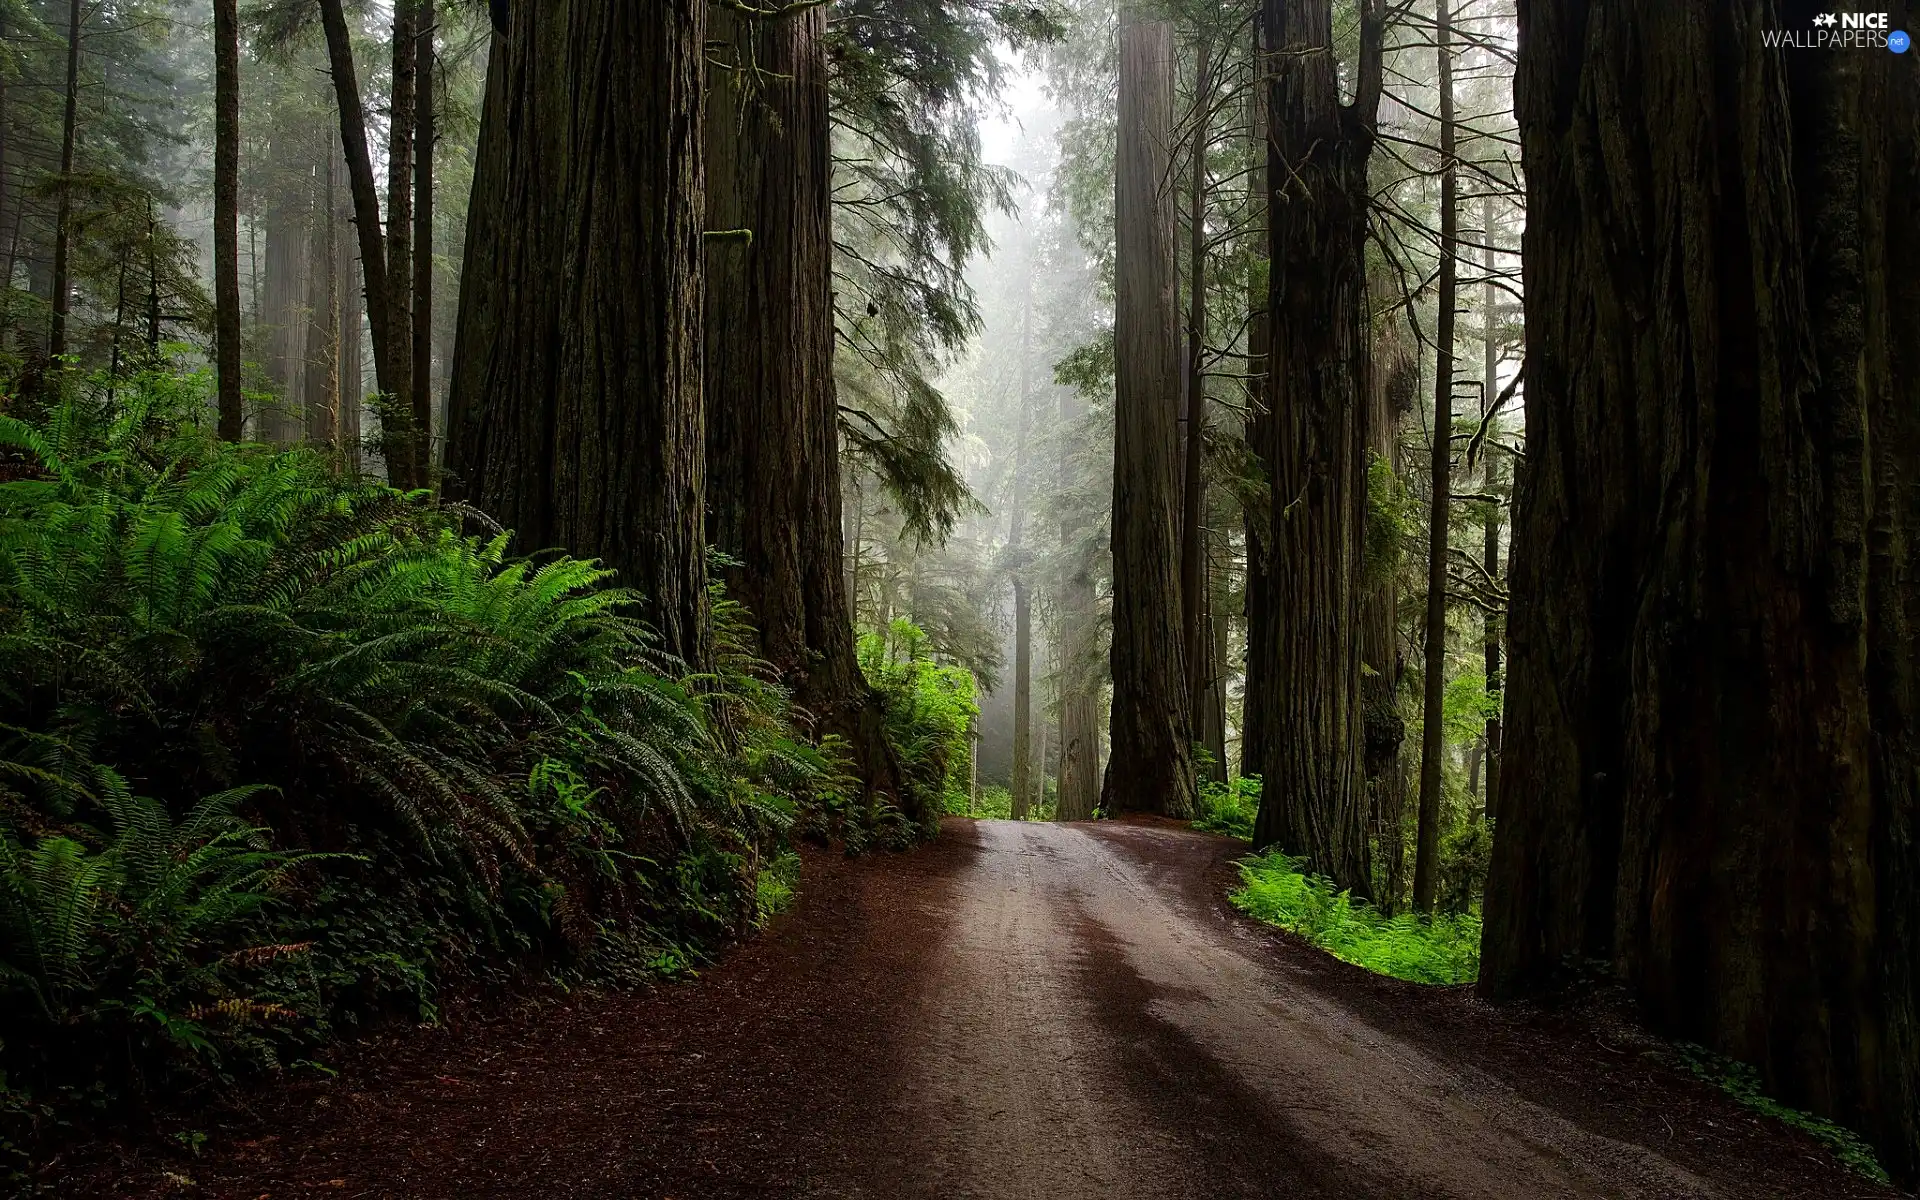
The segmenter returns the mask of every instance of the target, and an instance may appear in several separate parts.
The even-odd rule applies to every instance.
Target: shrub
[[[341,472],[320,453],[219,444],[200,427],[206,380],[154,374],[118,383],[114,405],[75,396],[39,414],[0,416],[0,1014],[0,1110],[45,1111],[21,1098],[93,1095],[278,1062],[288,1052],[390,1012],[430,1020],[448,982],[495,983],[530,974],[627,979],[686,966],[717,938],[749,927],[776,897],[759,883],[802,794],[832,774],[829,756],[790,734],[783,691],[754,673],[722,596],[719,669],[692,680],[641,621],[639,599],[596,564],[562,556],[510,559],[507,535],[468,536],[463,514]]]
[[[1401,979],[1434,984],[1465,984],[1477,979],[1481,925],[1478,915],[1385,916],[1363,901],[1356,901],[1324,878],[1305,874],[1301,861],[1277,852],[1244,860],[1240,866],[1244,886],[1230,898],[1236,907],[1260,920],[1290,930],[1342,960]]]
[[[1225,784],[1203,779],[1199,788],[1199,813],[1192,826],[1196,829],[1251,841],[1261,795],[1260,777],[1235,777]]]
[[[963,813],[969,798],[972,767],[970,733],[977,711],[974,676],[966,669],[933,661],[928,636],[908,620],[895,620],[884,634],[873,630],[862,635],[859,645],[860,665],[869,684],[881,697],[886,713],[886,733],[899,755],[906,784],[903,819],[915,833],[927,837],[937,830],[939,818],[956,804]]]

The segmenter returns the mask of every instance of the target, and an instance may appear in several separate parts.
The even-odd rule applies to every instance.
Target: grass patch
[[[1426,916],[1411,914],[1387,917],[1362,900],[1357,902],[1326,879],[1304,873],[1299,860],[1277,852],[1241,861],[1242,887],[1231,895],[1232,904],[1255,918],[1294,932],[1340,959],[1377,973],[1431,985],[1471,983],[1478,977],[1481,919],[1474,914]]]
[[[1823,1145],[1840,1163],[1859,1175],[1885,1185],[1891,1181],[1870,1146],[1856,1133],[1831,1121],[1784,1105],[1766,1094],[1758,1070],[1752,1065],[1720,1056],[1698,1045],[1684,1042],[1677,1047],[1679,1064],[1688,1072],[1717,1087],[1749,1109],[1808,1134]]]

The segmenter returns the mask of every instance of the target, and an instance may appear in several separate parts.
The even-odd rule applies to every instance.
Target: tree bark
[[[825,9],[815,8],[768,20],[715,10],[710,38],[758,71],[711,70],[706,120],[708,226],[716,231],[750,230],[751,238],[716,239],[707,253],[705,393],[709,531],[713,543],[741,564],[723,574],[730,594],[755,614],[760,654],[782,671],[819,734],[834,733],[846,742],[870,798],[903,795],[901,768],[882,731],[884,715],[859,670],[854,639],[853,585],[847,575],[837,401],[833,376],[832,249]]]
[[[1397,563],[1383,563],[1367,580],[1362,629],[1364,766],[1373,843],[1383,861],[1376,864],[1381,880],[1376,900],[1385,911],[1395,912],[1406,896],[1404,816],[1409,782],[1403,752],[1406,730],[1399,697],[1405,664],[1399,629],[1399,593]],[[1399,434],[1404,418],[1415,409],[1420,382],[1420,360],[1399,326],[1390,326],[1376,343],[1375,384],[1371,389],[1367,424],[1371,471],[1383,467],[1398,476],[1401,471]]]
[[[217,381],[217,433],[222,440],[238,443],[244,436],[244,412],[241,370],[241,316],[238,257],[239,119],[239,26],[236,0],[214,0],[214,33],[216,62],[214,234],[215,304],[215,361]],[[11,277],[5,283],[11,290]]]
[[[336,253],[334,275],[338,314],[336,318],[338,365],[337,434],[343,454],[343,465],[348,472],[356,474],[361,470],[362,410],[365,399],[363,344],[365,317],[363,294],[349,286],[357,271],[357,246],[351,230],[354,210],[350,189],[336,187],[332,216],[333,242]],[[344,155],[336,155],[331,170],[337,182],[348,175]]]
[[[701,390],[704,197],[701,138],[706,0],[666,0],[642,6],[583,0],[514,5],[508,33],[494,40],[480,135],[449,404],[448,490],[515,530],[522,552],[554,547],[603,560],[645,597],[666,649],[698,671],[711,661],[705,549],[705,433]],[[836,559],[816,586],[840,578]]]
[[[1183,645],[1186,659],[1189,708],[1198,720],[1206,705],[1205,692],[1211,681],[1205,590],[1205,489],[1203,453],[1207,417],[1204,364],[1207,320],[1206,285],[1206,163],[1209,135],[1207,115],[1211,85],[1210,45],[1203,39],[1197,52],[1189,202],[1189,306],[1187,322],[1186,407],[1184,418],[1180,579]]]
[[[267,154],[270,175],[282,183],[268,193],[264,218],[264,276],[256,319],[262,339],[265,373],[272,388],[272,399],[259,414],[255,435],[260,442],[284,447],[298,442],[305,431],[301,413],[305,375],[307,334],[309,323],[311,229],[315,215],[305,186],[312,155],[293,118],[282,112],[273,123]]]
[[[1910,54],[1767,50],[1760,34],[1775,24],[1772,5],[1675,0],[1606,6],[1537,0],[1522,5],[1517,105],[1527,171],[1527,448],[1514,511],[1505,742],[1487,906],[1481,990],[1503,998],[1541,987],[1568,961],[1606,960],[1658,1028],[1755,1064],[1777,1098],[1861,1129],[1899,1180],[1920,1178],[1920,844],[1920,580],[1912,550],[1920,525],[1920,358],[1909,325],[1920,304],[1920,232],[1907,217],[1920,185],[1920,77]]]
[[[1270,629],[1265,599],[1270,588],[1266,544],[1271,526],[1271,513],[1258,504],[1249,504],[1243,514],[1247,576],[1243,590],[1243,618],[1247,624],[1246,676],[1242,694],[1240,772],[1243,777],[1258,778],[1266,768],[1261,735],[1267,721],[1263,701],[1264,689],[1254,686],[1259,675],[1250,664],[1260,644],[1258,639]],[[1242,434],[1255,453],[1271,439],[1270,328],[1268,290],[1260,281],[1250,278],[1247,298],[1249,401]],[[1253,95],[1248,121],[1253,147],[1248,181],[1256,214],[1255,233],[1263,241],[1256,254],[1270,253],[1270,209],[1267,165],[1270,157],[1268,126],[1271,90],[1256,83],[1249,90]],[[1251,23],[1256,80],[1268,65],[1265,30],[1266,13],[1262,8]]]
[[[1436,359],[1430,465],[1429,555],[1425,623],[1421,768],[1413,903],[1420,912],[1432,912],[1437,887],[1443,768],[1446,751],[1443,710],[1446,681],[1446,661],[1449,531],[1452,479],[1452,439],[1458,256],[1456,138],[1452,84],[1451,24],[1448,0],[1436,0],[1441,182]]]
[[[1089,681],[1097,662],[1096,602],[1091,565],[1081,550],[1088,523],[1084,515],[1069,510],[1062,517],[1060,529],[1063,569],[1059,587],[1062,636],[1060,650],[1061,733],[1055,819],[1062,821],[1089,821],[1095,814],[1100,788],[1099,683]],[[1064,477],[1067,455],[1066,444],[1084,416],[1084,406],[1074,388],[1062,388],[1059,403],[1060,425],[1069,435],[1062,442],[1062,472]]]
[[[417,487],[424,483],[417,470],[422,457],[421,432],[415,422],[416,392],[412,318],[413,210],[416,116],[418,29],[425,0],[395,0],[391,45],[391,89],[388,131],[385,263],[394,387],[381,409],[382,449],[390,482],[403,490]]]
[[[401,375],[409,366],[394,332],[399,318],[392,307],[377,188],[367,137],[365,115],[353,59],[350,35],[341,0],[319,0],[334,83],[357,236],[367,320],[370,327],[376,385],[390,410],[404,387]],[[401,477],[395,478],[396,464],[389,450],[386,463],[390,481],[404,487],[404,457],[400,465]]]
[[[322,144],[326,162],[320,164],[321,189],[309,224],[307,326],[302,392],[305,441],[314,446],[336,452],[340,439],[340,406],[341,317],[338,230],[336,219],[337,198],[336,159],[330,144]]]
[[[48,351],[49,357],[56,359],[67,353],[67,328],[71,295],[70,262],[72,184],[75,156],[82,23],[84,17],[83,0],[71,0],[67,30],[67,57],[59,182],[55,228],[55,243],[50,294],[51,304]]]
[[[1360,615],[1363,586],[1370,330],[1364,253],[1370,192],[1366,175],[1381,87],[1382,0],[1362,3],[1361,49],[1354,102],[1342,105],[1328,0],[1266,0],[1264,18],[1269,86],[1270,276],[1267,400],[1271,415],[1254,423],[1252,444],[1271,482],[1271,502],[1259,532],[1258,601],[1250,603],[1249,694],[1259,694],[1255,738],[1264,786],[1253,844],[1282,847],[1357,896],[1371,896],[1363,754]]]
[[[1032,746],[1032,619],[1030,590],[1026,572],[1024,537],[1026,501],[1026,476],[1031,407],[1030,366],[1032,310],[1031,299],[1032,265],[1029,261],[1025,310],[1023,315],[1019,401],[1020,409],[1012,478],[1008,556],[1012,575],[1015,633],[1012,758],[1010,816],[1017,821],[1028,819],[1034,778]]]
[[[1187,818],[1195,808],[1191,710],[1180,618],[1176,512],[1179,378],[1178,317],[1174,266],[1172,173],[1172,25],[1129,8],[1122,14],[1117,195],[1116,338],[1117,352],[1116,439],[1112,521],[1113,595],[1111,753],[1102,788],[1102,806],[1111,814],[1141,811]]]
[[[414,125],[411,341],[411,427],[416,441],[412,469],[417,486],[430,486],[433,478],[434,251],[436,111],[434,41],[437,21],[433,0],[420,0],[415,11],[415,104],[412,115]]]

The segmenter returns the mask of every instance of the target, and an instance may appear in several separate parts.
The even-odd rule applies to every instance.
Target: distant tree
[[[1196,808],[1191,709],[1182,638],[1178,547],[1178,406],[1180,390],[1172,172],[1173,25],[1132,4],[1123,10],[1120,33],[1119,110],[1116,209],[1116,430],[1112,520],[1113,594],[1111,749],[1102,791],[1102,806],[1110,813],[1151,812],[1185,818]]]
[[[1527,444],[1515,503],[1506,713],[1480,989],[1499,998],[1551,985],[1566,963],[1606,962],[1656,1027],[1757,1066],[1771,1095],[1862,1130],[1896,1178],[1920,1181],[1920,576],[1920,370],[1910,320],[1920,309],[1920,241],[1909,215],[1920,186],[1920,71],[1911,54],[1767,49],[1774,5],[1688,0],[1629,13],[1567,0],[1523,4],[1516,97],[1527,173]],[[1594,148],[1605,145],[1606,186],[1596,183]]]
[[[215,338],[218,432],[222,440],[239,441],[245,435],[241,371],[241,312],[238,255],[238,216],[240,125],[239,23],[236,0],[214,0],[214,45],[216,65],[214,249],[216,319]]]

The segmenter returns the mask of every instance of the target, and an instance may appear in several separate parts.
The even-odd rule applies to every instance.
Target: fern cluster
[[[429,1017],[448,978],[502,978],[528,970],[623,977],[685,966],[717,937],[750,926],[768,907],[757,877],[794,816],[794,798],[832,776],[830,757],[790,735],[783,694],[741,650],[744,616],[718,597],[724,655],[717,673],[694,678],[660,650],[633,595],[596,564],[561,556],[511,559],[505,532],[467,533],[485,520],[342,473],[320,453],[219,444],[202,427],[202,383],[158,374],[40,412],[0,416],[0,1028],[0,1098],[78,1087],[129,1088],[166,1071],[227,1071],[237,1050],[270,1065],[278,1050],[390,1012]]]
[[[974,675],[964,668],[935,661],[927,635],[909,621],[898,618],[884,631],[867,631],[858,642],[859,661],[868,683],[880,696],[886,715],[886,735],[901,759],[906,789],[903,818],[918,835],[931,835],[944,812],[967,812],[972,770],[971,732],[978,713]]]
[[[1292,931],[1340,959],[1379,973],[1424,984],[1457,984],[1474,982],[1478,973],[1481,924],[1478,914],[1441,914],[1431,917],[1409,913],[1389,917],[1337,888],[1327,879],[1305,873],[1302,860],[1276,852],[1240,862],[1243,887],[1230,897],[1234,905],[1255,918]]]

